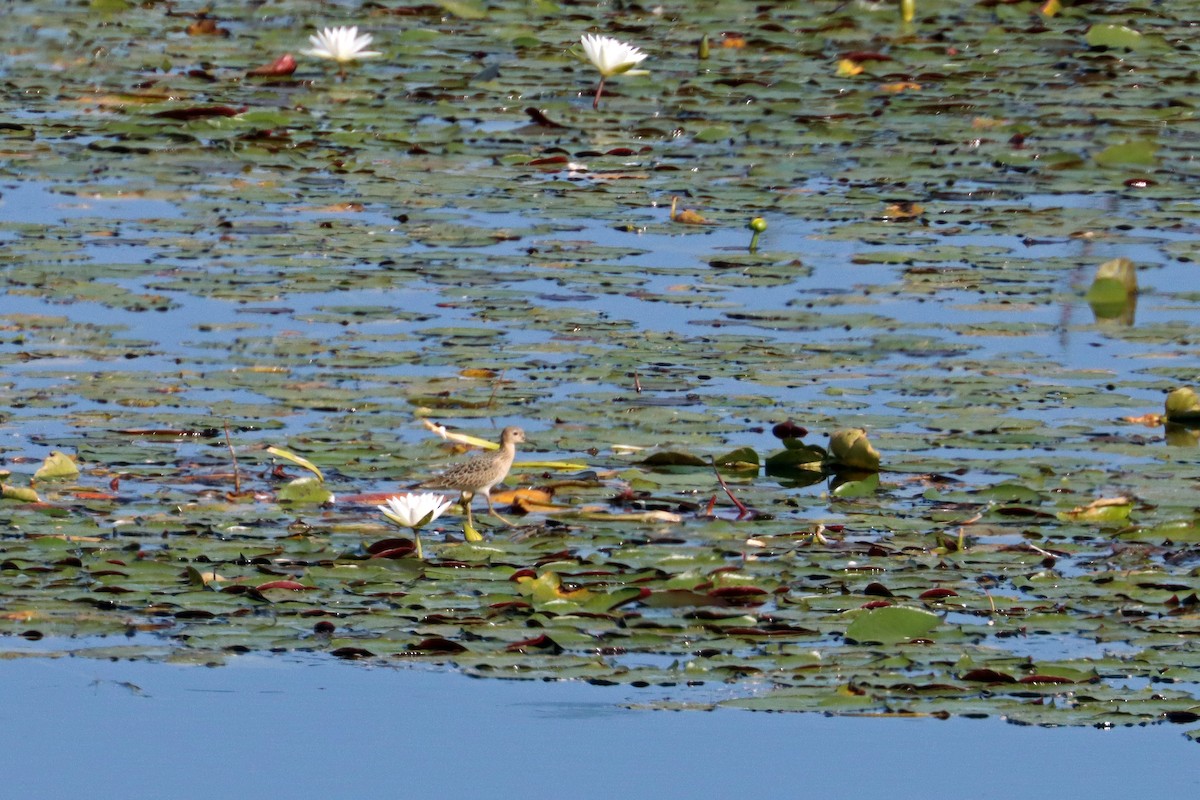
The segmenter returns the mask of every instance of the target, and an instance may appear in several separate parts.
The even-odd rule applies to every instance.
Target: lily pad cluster
[[[356,19],[318,19],[300,2],[207,10],[48,0],[11,7],[0,35],[5,54],[0,272],[0,631],[16,652],[221,663],[248,651],[314,652],[373,664],[438,663],[481,676],[583,680],[660,688],[655,707],[731,705],[838,713],[999,715],[1028,723],[1107,725],[1196,718],[1197,440],[1190,419],[1199,352],[1189,183],[1193,8],[1179,0],[1112,13],[1097,4],[915,4],[906,27],[891,6],[724,2],[667,15],[650,8],[492,2],[363,9]],[[509,424],[531,434],[501,503],[521,524],[468,543],[453,509],[422,527],[423,555],[376,508],[459,457],[422,428],[429,417],[487,439]],[[321,26],[355,24],[381,54],[335,82],[314,62],[248,74]],[[594,111],[595,71],[570,54],[581,30],[608,31],[647,49],[655,75],[615,79]]]

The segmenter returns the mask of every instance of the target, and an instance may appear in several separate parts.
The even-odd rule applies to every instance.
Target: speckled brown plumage
[[[456,490],[461,493],[460,501],[467,516],[467,525],[472,525],[470,503],[475,494],[480,493],[484,495],[490,513],[506,524],[513,524],[495,511],[489,491],[505,479],[515,459],[516,445],[525,441],[525,434],[520,427],[510,426],[503,429],[498,450],[474,456],[467,460],[453,465],[440,475],[420,484],[420,488]]]

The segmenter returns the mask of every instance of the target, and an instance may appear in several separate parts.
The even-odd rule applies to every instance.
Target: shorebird
[[[510,527],[513,523],[495,511],[490,494],[491,488],[504,480],[511,468],[515,458],[517,444],[525,441],[525,434],[520,427],[510,426],[502,429],[499,450],[474,456],[467,460],[453,465],[440,475],[420,484],[418,488],[457,490],[461,492],[460,503],[467,517],[467,527],[473,531],[471,502],[476,493],[483,493],[490,513]]]

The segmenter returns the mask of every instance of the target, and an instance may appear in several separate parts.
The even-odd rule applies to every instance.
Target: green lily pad
[[[714,458],[717,467],[738,471],[749,471],[757,474],[760,464],[760,459],[756,451],[749,447],[744,447]]]
[[[1128,165],[1155,165],[1158,161],[1156,154],[1158,149],[1157,143],[1151,140],[1132,140],[1109,146],[1095,155],[1095,160],[1100,164],[1105,166]]]
[[[388,56],[338,67],[310,60],[291,75],[242,77],[273,53],[298,52],[308,35],[289,24],[265,24],[254,4],[225,4],[211,21],[232,35],[204,35],[198,19],[133,11],[133,5],[44,0],[5,7],[4,215],[0,232],[0,450],[5,498],[0,590],[9,636],[63,637],[55,652],[219,664],[245,653],[314,653],[380,664],[417,660],[467,674],[662,687],[683,707],[715,685],[728,705],[829,713],[990,715],[1038,725],[1137,725],[1189,713],[1200,683],[1194,616],[1197,428],[1154,414],[1159,398],[1193,380],[1200,302],[1191,229],[1200,211],[1187,183],[1196,103],[1189,96],[1194,9],[1176,0],[1106,16],[1085,5],[1039,16],[1033,3],[920,4],[913,31],[898,31],[896,4],[788,4],[786,20],[744,0],[688,6],[688,15],[630,12],[616,21],[607,5],[460,1],[353,19]],[[505,527],[475,497],[473,526],[454,508],[421,529],[422,560],[375,510],[455,458],[423,422],[476,433],[521,424],[530,438],[491,497]],[[597,73],[571,53],[583,31],[606,31],[650,52],[654,77],[614,77],[593,109]],[[881,603],[939,612],[936,628],[845,637]],[[841,429],[870,431],[866,460],[827,450],[803,440]],[[82,471],[61,480],[30,479],[50,451],[73,454]],[[683,226],[669,217],[671,197],[716,224]],[[700,63],[696,42],[739,26]],[[1109,265],[1136,258],[1138,290]],[[105,54],[80,69],[71,42]],[[751,253],[748,219],[770,221]],[[783,419],[781,453],[763,449]],[[861,72],[810,55],[837,52]],[[294,18],[292,0],[280,0],[275,19]]]
[[[1091,25],[1085,36],[1087,44],[1092,47],[1100,47],[1121,48],[1135,50],[1143,45],[1143,35],[1139,32],[1126,26],[1111,24]]]
[[[688,453],[676,452],[658,452],[647,457],[640,462],[644,466],[659,468],[664,467],[710,467],[711,465],[703,459]]]
[[[811,470],[820,471],[824,462],[828,456],[828,452],[823,448],[817,445],[802,445],[771,454],[765,459],[765,466],[768,474],[779,474],[796,470]]]
[[[893,644],[925,636],[940,625],[940,618],[935,614],[919,609],[900,606],[890,606],[882,608],[871,609],[856,616],[846,630],[846,637],[858,643],[866,643]]]
[[[322,481],[314,476],[307,476],[292,480],[278,490],[277,499],[282,503],[305,504],[325,504],[333,501],[333,494]]]

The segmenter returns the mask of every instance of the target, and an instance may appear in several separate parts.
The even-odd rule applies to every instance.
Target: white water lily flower
[[[303,54],[334,61],[344,68],[345,64],[361,58],[380,56],[382,52],[365,50],[372,40],[372,35],[367,33],[359,35],[357,26],[325,28],[308,38],[314,48],[303,51]]]
[[[605,78],[628,72],[648,56],[642,52],[638,48],[610,37],[591,34],[586,34],[581,37],[581,43],[587,58]]]
[[[431,493],[410,493],[387,498],[387,505],[376,506],[386,518],[399,525],[412,528],[414,536],[415,555],[419,559],[423,559],[423,549],[419,532],[421,527],[434,521],[446,511],[453,502],[443,495]]]
[[[428,493],[407,493],[407,494],[389,497],[386,505],[378,506],[379,510],[389,519],[401,526],[417,529],[432,522],[442,515],[453,503],[443,495]]]
[[[611,37],[592,34],[586,34],[581,37],[581,42],[587,60],[600,72],[601,77],[592,107],[597,108],[606,79],[621,74],[648,74],[647,70],[636,70],[632,69],[648,57],[639,48]]]

